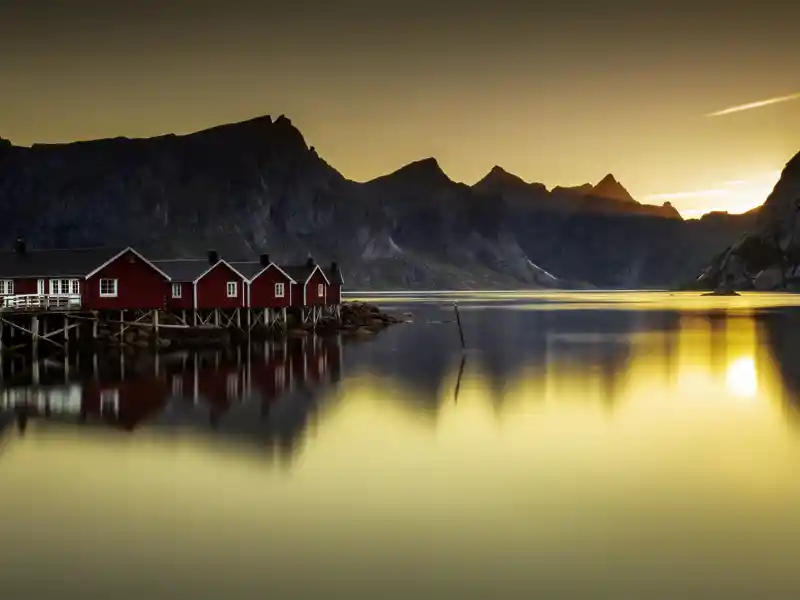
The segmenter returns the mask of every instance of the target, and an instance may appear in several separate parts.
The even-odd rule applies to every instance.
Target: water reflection
[[[231,349],[224,353],[193,353],[28,366],[6,369],[0,423],[5,423],[6,444],[0,457],[0,487],[6,491],[0,538],[3,589],[12,597],[102,596],[105,590],[123,590],[112,597],[359,598],[457,597],[462,598],[796,598],[800,579],[793,555],[800,529],[798,397],[800,390],[800,314],[796,309],[755,306],[752,301],[735,309],[531,310],[506,302],[461,312],[468,349],[463,355],[449,305],[396,303],[397,309],[415,312],[415,324],[397,326],[361,343],[317,339]]]
[[[6,372],[17,366],[6,378],[0,398],[0,426],[7,427],[14,421],[20,434],[25,433],[30,419],[112,428],[131,432],[139,428],[165,428],[173,434],[181,428],[203,433],[211,430],[217,435],[249,440],[263,447],[276,449],[285,459],[292,457],[317,407],[316,399],[340,381],[342,370],[342,344],[341,337],[309,337],[201,352],[188,351],[160,354],[134,354],[118,353],[114,356],[61,356],[18,368],[17,363],[3,365]]]

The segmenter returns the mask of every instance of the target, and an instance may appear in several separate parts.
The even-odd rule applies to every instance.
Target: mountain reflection
[[[483,402],[499,416],[551,406],[595,406],[614,415],[623,407],[684,400],[711,401],[727,398],[738,401],[779,400],[791,416],[800,415],[800,363],[797,359],[800,343],[794,332],[800,328],[800,314],[792,309],[766,311],[760,310],[627,311],[621,310],[530,311],[483,308],[461,312],[469,350],[461,354],[456,326],[448,321],[450,308],[432,306],[421,309],[417,324],[392,328],[371,339],[349,344],[340,337],[315,337],[242,346],[220,351],[48,359],[35,365],[3,364],[4,383],[0,400],[0,430],[15,427],[23,435],[35,419],[132,431],[144,429],[168,436],[186,432],[221,441],[243,441],[262,452],[290,462],[308,435],[314,432],[323,407],[347,407],[366,399],[406,410],[417,422],[435,426],[446,407],[463,402]]]

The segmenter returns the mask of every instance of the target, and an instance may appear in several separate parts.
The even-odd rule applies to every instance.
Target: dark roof
[[[305,265],[278,265],[282,270],[298,283],[305,283],[308,278],[317,266],[315,265],[311,266]],[[320,267],[326,277],[331,284],[343,285],[343,281],[341,271],[334,272],[332,268],[324,268]]]
[[[311,274],[315,267],[316,266],[298,265],[277,265],[297,283],[305,283],[308,278]]]
[[[344,283],[342,274],[340,269],[335,270],[329,267],[330,268],[324,269],[325,273],[331,285],[338,285],[342,286]]]
[[[249,280],[266,268],[258,261],[237,261],[235,262],[229,262],[230,265]]]
[[[11,251],[0,252],[0,278],[29,278],[74,277],[84,277],[124,250],[126,248],[95,247],[76,249],[27,249],[22,255]]]
[[[169,276],[173,282],[193,282],[211,266],[207,258],[186,258],[184,259],[171,259],[151,261],[151,262]]]

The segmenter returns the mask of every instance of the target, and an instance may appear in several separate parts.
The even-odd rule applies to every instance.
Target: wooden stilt
[[[159,312],[157,309],[153,311],[153,332],[156,339],[158,339],[159,331]]]
[[[32,345],[34,353],[37,353],[38,348],[39,334],[39,318],[36,316],[31,316],[31,325]]]

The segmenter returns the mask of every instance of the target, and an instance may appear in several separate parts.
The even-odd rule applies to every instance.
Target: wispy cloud
[[[800,99],[800,92],[787,95],[780,96],[727,108],[715,112],[709,113],[704,116],[711,117],[721,116],[743,111],[760,108],[771,105]]]

